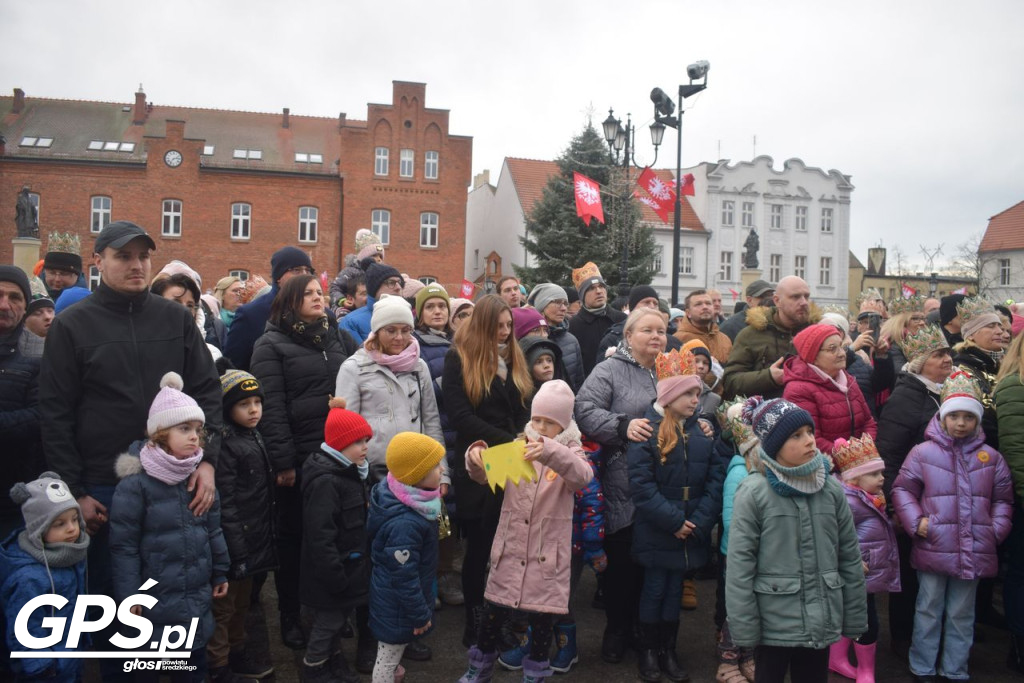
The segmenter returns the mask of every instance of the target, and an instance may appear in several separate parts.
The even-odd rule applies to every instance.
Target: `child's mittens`
[[[602,550],[591,553],[588,553],[585,559],[589,562],[595,573],[601,573],[607,569],[607,554]]]

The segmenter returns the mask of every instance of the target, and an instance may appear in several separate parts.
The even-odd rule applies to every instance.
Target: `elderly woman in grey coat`
[[[398,432],[409,431],[423,433],[444,445],[444,437],[429,368],[421,358],[418,343],[413,334],[413,317],[409,303],[399,296],[386,296],[376,302],[371,319],[371,333],[361,348],[343,363],[337,375],[335,396],[345,399],[347,409],[360,414],[371,426],[374,434],[368,445],[369,479],[372,484],[384,479],[387,473],[385,458],[387,445]],[[446,465],[442,480],[442,493],[446,492],[450,480]]]
[[[605,575],[606,626],[602,646],[602,659],[612,663],[622,662],[628,638],[633,630],[634,616],[643,580],[643,571],[631,558],[634,513],[625,454],[629,442],[643,442],[652,436],[652,428],[643,416],[657,395],[657,381],[654,370],[656,357],[666,348],[667,328],[665,316],[655,309],[639,308],[631,313],[624,324],[623,338],[612,357],[597,365],[585,381],[578,394],[575,409],[576,422],[585,436],[601,444],[604,463],[602,482],[606,506],[606,526],[605,549],[608,565]]]

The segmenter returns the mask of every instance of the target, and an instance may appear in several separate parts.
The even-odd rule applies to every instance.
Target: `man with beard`
[[[739,395],[761,395],[767,399],[782,397],[783,372],[782,365],[785,355],[797,353],[792,342],[793,336],[809,324],[821,318],[817,311],[812,312],[809,287],[803,279],[796,276],[788,276],[779,281],[773,299],[773,305],[750,308],[747,313],[747,326],[737,336],[725,368],[724,381],[725,401]]]
[[[732,341],[718,328],[712,297],[708,291],[697,289],[687,295],[685,299],[685,318],[679,321],[677,330],[674,336],[684,344],[694,339],[701,341],[709,350],[713,358],[724,365],[728,360],[732,345]]]
[[[573,282],[582,303],[580,310],[570,321],[569,330],[577,339],[581,348],[584,376],[588,376],[596,363],[600,343],[609,327],[618,322],[625,320],[626,315],[609,307],[607,287],[597,266],[591,261],[572,271]]]

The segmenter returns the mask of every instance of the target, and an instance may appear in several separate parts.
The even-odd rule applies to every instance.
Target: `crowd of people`
[[[89,293],[77,239],[55,234],[33,278],[14,266],[0,266],[0,435],[6,451],[0,500],[0,587],[6,648],[33,656],[4,659],[18,679],[78,680],[83,664],[67,650],[119,650],[116,622],[85,640],[46,640],[48,618],[72,618],[79,595],[104,593],[119,602],[144,590],[151,600],[130,609],[155,627],[154,641],[175,629],[192,634],[190,669],[174,672],[175,680],[235,681],[267,677],[275,669],[267,654],[247,645],[246,617],[272,573],[283,644],[303,652],[303,680],[390,683],[406,676],[400,660],[430,661],[434,610],[443,603],[464,606],[466,667],[459,683],[487,683],[499,665],[535,682],[570,672],[580,658],[571,603],[585,570],[596,572],[606,620],[600,653],[612,667],[634,649],[641,681],[688,681],[687,657],[678,644],[681,612],[696,608],[696,573],[716,577],[717,681],[821,682],[830,671],[861,683],[874,681],[879,631],[877,596],[887,593],[890,645],[917,681],[966,680],[975,620],[1009,630],[1008,668],[1024,676],[1024,319],[1012,308],[965,295],[886,301],[873,289],[847,307],[817,307],[801,277],[751,283],[735,313],[725,316],[719,292],[696,289],[675,309],[644,284],[615,300],[594,263],[528,289],[510,275],[473,300],[452,297],[439,284],[424,285],[387,264],[384,245],[363,229],[344,268],[330,284],[317,277],[307,252],[287,245],[272,254],[269,279],[224,277],[209,288],[188,264],[172,260],[154,274],[156,243],[134,222],[106,225],[91,250],[101,282]],[[110,657],[99,662],[103,680],[157,680],[154,670],[129,672]],[[55,592],[67,602],[18,616],[30,599]],[[357,638],[354,660],[341,654],[340,637]],[[1002,609],[993,604],[995,581],[1002,581]],[[506,478],[509,456],[521,474]],[[18,619],[33,642],[19,640]]]

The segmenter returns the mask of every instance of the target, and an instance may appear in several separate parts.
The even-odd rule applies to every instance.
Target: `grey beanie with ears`
[[[17,483],[10,489],[10,498],[20,506],[26,527],[25,539],[28,544],[39,550],[43,549],[43,537],[55,519],[68,510],[73,509],[78,511],[80,522],[82,518],[81,509],[68,487],[58,474],[48,471],[41,474],[36,480],[26,483]],[[86,530],[82,525],[82,534]]]

